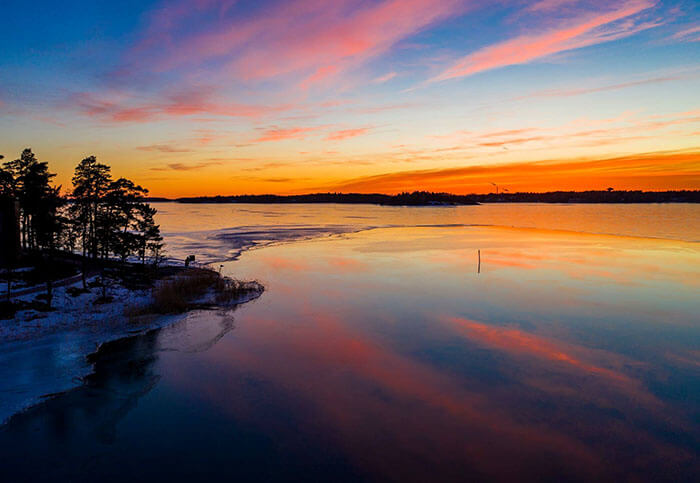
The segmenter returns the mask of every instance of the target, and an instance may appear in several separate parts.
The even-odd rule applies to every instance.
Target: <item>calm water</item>
[[[449,208],[388,208],[368,206],[159,205],[172,256],[203,252],[208,259],[228,260],[252,244],[259,247],[222,264],[227,275],[262,280],[268,288],[263,297],[232,312],[195,312],[166,329],[116,344],[97,358],[94,376],[85,385],[26,411],[0,429],[0,477],[4,481],[43,480],[102,481],[188,480],[202,474],[218,478],[277,480],[506,480],[511,479],[697,481],[700,438],[700,205],[488,206]]]

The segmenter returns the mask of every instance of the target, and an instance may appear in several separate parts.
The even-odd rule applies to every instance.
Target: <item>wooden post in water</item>
[[[478,249],[478,268],[477,273],[480,274],[481,257],[480,256],[480,249]]]

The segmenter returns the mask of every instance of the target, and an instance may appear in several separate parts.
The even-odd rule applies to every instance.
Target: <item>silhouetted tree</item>
[[[106,202],[109,224],[104,231],[112,233],[112,252],[121,257],[123,261],[138,249],[138,235],[135,231],[137,224],[137,217],[140,212],[140,207],[144,205],[143,200],[148,191],[125,178],[120,178],[111,184],[106,197]]]
[[[56,175],[48,171],[48,163],[38,161],[31,149],[26,148],[18,159],[0,165],[0,197],[9,203],[18,202],[21,245],[23,249],[39,252],[41,263],[39,267],[47,276],[47,303],[51,304],[52,288],[51,276],[54,253],[60,247],[73,251],[78,248],[83,252],[83,287],[86,288],[86,260],[118,256],[124,262],[130,255],[137,255],[145,264],[146,253],[150,252],[158,261],[163,244],[159,227],[154,220],[155,210],[144,200],[149,191],[125,178],[112,179],[110,167],[97,161],[93,155],[84,159],[76,167],[72,181],[71,203],[65,209],[66,201],[60,194],[60,187],[51,186],[51,181]]]
[[[69,211],[71,216],[73,236],[80,241],[84,257],[97,258],[106,258],[111,255],[117,256],[124,262],[131,254],[137,254],[144,263],[147,249],[157,255],[162,247],[159,226],[155,224],[153,217],[156,211],[149,206],[144,200],[149,191],[125,178],[112,180],[110,167],[99,162],[92,156],[83,160],[76,168],[73,180],[72,206]]]
[[[56,176],[48,171],[48,163],[38,161],[30,148],[23,150],[19,158],[5,163],[0,171],[0,193],[6,198],[19,204],[19,211],[21,242],[22,249],[33,251],[41,250],[43,263],[42,270],[46,277],[47,291],[47,302],[50,306],[52,293],[51,278],[52,264],[54,252],[58,245],[60,234],[64,226],[64,219],[59,212],[64,201],[60,195],[60,187],[51,187],[51,180]]]
[[[0,197],[4,197],[8,198],[13,196],[15,188],[14,183],[14,178],[12,172],[4,166],[0,166]],[[0,160],[4,159],[4,155],[0,155]]]
[[[73,202],[70,209],[70,213],[73,224],[80,233],[82,253],[84,257],[88,255],[97,259],[98,253],[97,221],[100,217],[100,206],[111,184],[111,167],[97,162],[95,156],[91,156],[82,160],[76,168],[72,181],[73,187],[72,198]]]
[[[60,208],[65,204],[65,200],[60,196],[60,186],[49,190],[36,202],[37,212],[33,214],[33,228],[36,244],[41,247],[51,250],[55,250],[59,246],[61,238],[61,234],[64,229],[67,220],[60,214]]]
[[[0,203],[11,200],[14,192],[14,180],[11,172],[4,168],[4,166],[0,166]],[[7,301],[9,304],[11,298],[12,266],[11,256],[8,249],[3,245],[2,249],[5,253],[0,254],[0,259],[4,262],[3,264],[6,271],[6,280],[7,286],[6,295]],[[4,159],[4,155],[0,155],[0,160]]]
[[[22,248],[32,250],[43,248],[54,248],[56,240],[56,235],[61,229],[61,221],[57,214],[58,208],[61,204],[60,187],[56,188],[50,185],[51,180],[56,176],[48,171],[48,163],[38,161],[31,149],[27,148],[21,154],[20,158],[3,164],[3,168],[0,174],[0,189],[2,193],[19,201],[21,229]]]
[[[154,220],[154,216],[157,211],[144,202],[138,208],[137,227],[138,239],[138,254],[143,265],[145,262],[146,251],[150,253],[156,265],[159,263],[163,245],[159,227]]]

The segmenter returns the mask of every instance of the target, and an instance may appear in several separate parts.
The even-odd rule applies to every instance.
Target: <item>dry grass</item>
[[[188,308],[191,301],[197,299],[216,286],[220,277],[216,272],[210,270],[200,269],[190,269],[174,277],[163,280],[157,283],[152,292],[152,297],[151,310],[156,313],[164,314],[185,312]]]
[[[151,293],[151,300],[148,305],[129,309],[126,314],[133,319],[152,314],[171,314],[184,312],[192,308],[193,302],[210,292],[215,293],[215,302],[221,304],[230,303],[252,293],[263,291],[263,286],[256,282],[243,282],[222,277],[216,272],[210,269],[190,268],[178,274],[157,282]]]
[[[225,278],[219,278],[216,288],[216,302],[220,304],[230,303],[236,301],[253,293],[257,293],[262,292],[263,288],[261,284],[256,281],[242,281]]]

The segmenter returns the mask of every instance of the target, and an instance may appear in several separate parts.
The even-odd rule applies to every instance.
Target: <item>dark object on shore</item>
[[[189,267],[191,263],[195,261],[195,255],[190,255],[188,256],[187,256],[184,263],[185,263],[185,267]]]

